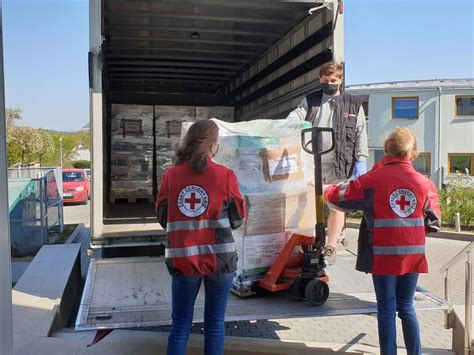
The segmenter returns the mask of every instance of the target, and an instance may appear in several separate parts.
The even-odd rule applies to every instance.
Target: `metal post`
[[[43,245],[45,245],[49,244],[48,235],[48,215],[47,194],[46,178],[42,178],[38,181],[40,181],[41,191],[40,195],[42,212],[41,219],[43,238]]]
[[[334,29],[333,27],[332,45],[333,57],[334,61],[341,63],[344,63],[344,13],[343,0],[332,0],[333,6],[331,7],[335,10],[332,11]],[[341,7],[338,6],[341,5]],[[331,14],[331,12],[328,13]]]
[[[464,351],[465,355],[470,355],[472,347],[472,267],[470,259],[470,252],[467,253],[468,259],[465,265],[465,326],[464,347]]]
[[[102,2],[99,0],[89,0],[89,17],[90,21],[89,34],[90,51],[89,55],[90,95],[90,121],[91,143],[91,163],[92,173],[90,218],[91,224],[92,238],[102,235],[104,207],[104,170],[103,125],[103,108],[102,79],[102,60],[100,54],[102,50]]]
[[[11,289],[12,285],[11,262],[11,249],[9,221],[8,194],[7,162],[6,149],[6,137],[4,83],[3,48],[2,6],[2,1],[0,0],[0,354],[13,354],[13,337],[12,314],[12,302]]]
[[[61,137],[59,138],[60,148],[60,166],[62,169],[63,165],[63,151],[62,147],[63,137]]]
[[[450,302],[450,298],[449,281],[449,269],[446,269],[445,280],[444,278],[445,284],[445,298],[449,306]]]
[[[461,226],[460,213],[456,212],[455,215],[455,228],[456,232],[461,232]]]

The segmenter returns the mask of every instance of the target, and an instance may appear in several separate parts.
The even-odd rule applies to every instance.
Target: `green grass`
[[[58,230],[54,231],[51,231],[49,235],[49,244],[64,244],[73,232],[74,232],[78,225],[76,224],[69,224],[64,226],[64,230],[63,233],[59,233]]]

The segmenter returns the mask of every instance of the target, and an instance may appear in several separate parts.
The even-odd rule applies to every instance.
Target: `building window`
[[[428,153],[420,153],[418,157],[414,162],[413,160],[413,166],[415,170],[422,174],[426,175],[430,175],[431,173],[431,153],[427,152]]]
[[[392,97],[392,119],[418,119],[419,101],[419,97]]]
[[[474,153],[452,153],[448,154],[448,166],[450,174],[474,175],[473,171],[474,171]]]
[[[424,152],[419,154],[418,158],[414,161],[413,162],[413,166],[415,170],[422,174],[426,175],[430,175],[431,173],[431,153],[429,152]],[[384,150],[382,149],[374,149],[374,164],[375,164],[381,160],[384,156]]]
[[[455,96],[455,102],[456,116],[460,117],[467,116],[474,116],[474,95],[464,95],[460,96]]]

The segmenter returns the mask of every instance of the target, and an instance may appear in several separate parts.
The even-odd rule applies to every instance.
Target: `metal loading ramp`
[[[170,277],[166,269],[164,258],[152,257],[135,257],[133,258],[93,259],[90,266],[75,327],[76,331],[107,329],[149,327],[171,324],[171,286]],[[327,269],[330,276],[330,295],[328,301],[320,307],[314,307],[305,302],[298,302],[285,293],[251,297],[243,299],[231,294],[229,299],[226,317],[226,321],[245,321],[265,319],[277,319],[297,317],[312,317],[376,313],[376,302],[370,275],[361,273],[354,270],[356,258],[351,252],[343,251],[339,253],[337,263]],[[446,307],[444,301],[428,291],[420,288],[415,297],[415,306],[417,310],[442,309]],[[202,287],[195,304],[194,322],[199,323],[204,321],[204,293]]]

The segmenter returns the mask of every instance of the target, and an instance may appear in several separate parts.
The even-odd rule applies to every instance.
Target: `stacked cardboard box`
[[[305,189],[296,190],[265,195],[245,195],[247,214],[247,220],[238,230],[233,232],[239,256],[237,275],[233,287],[238,293],[245,294],[252,285],[254,281],[262,278],[276,259],[285,244],[294,232],[313,233],[315,221],[315,195],[313,186],[309,186]]]
[[[255,281],[262,278],[267,270],[274,262],[293,231],[304,231],[311,234],[315,223],[315,200],[312,158],[301,149],[301,129],[306,128],[309,123],[289,120],[260,120],[232,124],[216,121],[220,128],[220,151],[214,160],[233,169],[238,179],[241,192],[245,198],[248,215],[246,221],[234,234],[238,254],[239,254],[237,274],[233,284],[233,290],[240,294],[246,294]]]
[[[192,122],[196,120],[196,110],[194,106],[175,106],[157,105],[155,108],[155,126],[156,148],[156,173],[157,187],[159,188],[161,182],[161,178],[164,172],[172,165],[176,147],[179,145],[181,135],[182,123],[185,122]]]
[[[110,197],[112,202],[119,198],[153,198],[153,178],[159,188],[162,175],[166,169],[172,165],[176,147],[180,142],[183,124],[214,117],[220,117],[226,121],[233,121],[234,113],[233,107],[212,106],[208,107],[155,105],[157,106],[112,104],[111,131],[111,174]],[[157,168],[154,176],[154,166]],[[154,159],[154,148],[156,154]]]
[[[118,198],[152,198],[153,194],[153,106],[133,105],[112,104],[111,131],[111,161],[110,170],[111,174],[110,197],[113,203]]]
[[[157,186],[159,187],[161,182],[161,178],[166,169],[172,165],[176,149],[180,142],[182,136],[183,124],[186,128],[195,121],[209,119],[214,117],[218,117],[223,120],[228,121],[233,121],[234,117],[234,111],[233,107],[210,106],[209,107],[197,106],[177,106],[157,105],[155,108],[155,126],[156,148],[156,156]]]

